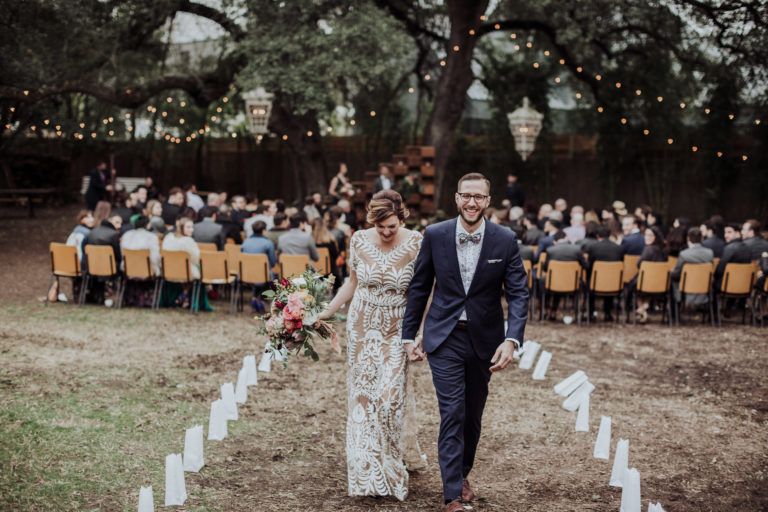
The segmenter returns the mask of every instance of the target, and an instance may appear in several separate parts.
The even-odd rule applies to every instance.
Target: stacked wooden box
[[[405,200],[413,207],[418,206],[419,214],[422,216],[435,214],[435,171],[434,164],[435,150],[434,146],[407,146],[406,150],[404,163],[406,164],[407,168],[404,174],[417,173],[423,190],[420,194],[412,194]]]

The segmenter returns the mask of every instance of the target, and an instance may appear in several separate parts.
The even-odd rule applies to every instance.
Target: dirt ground
[[[644,510],[658,500],[667,511],[768,511],[768,455],[767,330],[740,325],[740,317],[715,330],[688,316],[682,327],[669,329],[653,316],[651,325],[619,327],[599,323],[589,328],[550,323],[530,323],[526,335],[554,354],[545,381],[532,381],[531,372],[512,367],[493,376],[472,483],[480,497],[470,505],[477,511],[619,511],[621,491],[608,485],[612,462],[591,457],[601,414],[613,418],[612,453],[619,438],[629,439],[629,466],[639,469]],[[259,353],[266,340],[254,334],[255,323],[249,314],[226,315],[224,303],[214,303],[218,311],[194,317],[183,311],[112,310],[100,306],[42,305],[36,300],[46,292],[49,268],[48,241],[64,241],[74,224],[75,209],[40,209],[35,220],[26,219],[24,209],[0,209],[0,510],[135,510],[140,485],[153,485],[156,508],[163,504],[164,455],[183,450],[184,428],[207,423],[209,408],[222,383],[236,379],[243,355]],[[439,418],[427,364],[413,365],[420,426],[418,439],[428,458],[428,469],[412,474],[406,501],[346,496],[345,440],[346,402],[344,358],[321,346],[321,361],[295,360],[284,370],[276,363],[271,373],[261,373],[224,442],[206,441],[206,467],[198,474],[187,474],[187,510],[299,511],[440,510],[441,490],[436,445]],[[576,414],[565,411],[551,387],[577,369],[585,370],[596,387],[591,397],[590,432],[574,432]]]

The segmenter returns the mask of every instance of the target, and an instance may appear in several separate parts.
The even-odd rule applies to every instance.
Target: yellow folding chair
[[[751,295],[755,279],[755,267],[754,263],[728,263],[725,267],[720,289],[717,294],[718,304],[718,326],[722,326],[722,308],[724,299],[748,299]],[[753,324],[755,321],[755,311],[751,310]],[[742,324],[745,320],[746,310],[744,310],[742,317]]]
[[[310,264],[310,260],[308,255],[293,255],[281,254],[279,258],[280,276],[284,279],[303,273]]]
[[[546,298],[548,294],[574,297],[574,308],[579,327],[581,320],[580,297],[580,284],[581,266],[579,262],[571,261],[558,261],[554,260],[549,263],[545,279],[545,285],[542,291],[541,310],[541,319],[543,320],[544,311],[546,308]]]
[[[529,292],[529,297],[534,297],[533,296],[533,266],[531,260],[523,260],[523,267],[526,273],[527,281],[526,281]],[[531,319],[535,318],[535,300],[532,298],[529,301],[529,314]]]
[[[241,254],[239,261],[238,278],[236,288],[236,303],[238,311],[242,311],[243,307],[242,285],[255,287],[271,281],[268,256],[265,254]]]
[[[196,312],[199,312],[202,291],[205,285],[229,285],[230,299],[230,314],[234,314],[234,290],[237,277],[229,272],[227,257],[226,253],[222,251],[200,251],[200,284],[197,288],[197,300],[192,303]]]
[[[653,262],[643,261],[640,266],[636,288],[632,298],[633,302],[633,325],[636,325],[637,296],[645,296],[664,300],[665,302],[670,328],[672,325],[672,315],[670,295],[670,278],[671,272],[668,262]]]
[[[182,284],[191,284],[192,288],[190,296],[190,304],[195,296],[199,283],[192,276],[190,256],[186,251],[177,251],[161,250],[162,266],[162,273],[160,286],[162,291],[163,286],[165,282],[170,282]],[[190,313],[194,313],[193,308],[190,306]]]
[[[65,277],[74,279],[82,277],[82,273],[80,261],[78,257],[77,248],[74,246],[69,246],[63,243],[51,242],[49,245],[49,250],[51,261],[51,269],[50,280],[48,290],[50,290],[55,278],[57,285],[57,290],[61,290],[60,278]],[[46,306],[48,302],[48,293],[46,293]],[[81,288],[80,295],[83,295],[84,288]],[[78,296],[78,305],[81,299]]]
[[[586,290],[587,296],[587,325],[590,326],[591,314],[591,296],[608,297],[617,297],[622,309],[622,318],[624,318],[624,300],[622,300],[622,296],[624,288],[623,274],[624,270],[624,261],[618,261],[613,262],[605,261],[595,261],[593,265],[592,270]]]
[[[319,258],[317,263],[313,265],[318,272],[324,275],[328,275],[331,273],[331,269],[330,252],[328,248],[324,247],[317,247]]]
[[[214,243],[204,243],[198,242],[197,245],[200,251],[211,251],[215,252],[218,251],[218,246]]]
[[[114,251],[112,246],[85,245],[86,271],[84,277],[80,305],[84,304],[85,293],[92,279],[117,279],[117,296],[119,297],[121,289],[121,279],[116,264]]]
[[[137,250],[123,249],[123,258],[125,269],[123,273],[123,285],[119,297],[117,307],[122,309],[124,295],[127,284],[132,281],[145,282],[154,282],[152,305],[152,309],[156,309],[159,296],[159,286],[160,282],[154,272],[151,263],[149,249],[141,249]]]
[[[679,288],[681,296],[679,302],[675,300],[675,321],[677,326],[679,326],[680,307],[681,303],[684,304],[686,294],[692,294],[707,295],[711,322],[714,328],[714,314],[712,290],[713,264],[709,263],[685,263],[682,267]]]
[[[625,286],[634,279],[634,277],[638,275],[638,263],[640,256],[638,255],[624,255],[623,283]]]

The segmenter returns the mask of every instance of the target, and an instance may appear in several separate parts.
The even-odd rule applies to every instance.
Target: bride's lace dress
[[[358,284],[349,308],[347,323],[348,357],[348,411],[346,444],[349,494],[355,496],[392,495],[402,501],[407,494],[408,476],[401,448],[401,433],[405,417],[407,357],[401,342],[400,333],[406,302],[407,289],[413,275],[414,264],[423,237],[417,232],[409,232],[407,239],[389,252],[384,253],[373,244],[365,231],[359,231],[351,237],[349,263],[356,273]]]

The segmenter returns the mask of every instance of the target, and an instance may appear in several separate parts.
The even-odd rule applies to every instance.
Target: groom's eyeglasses
[[[480,203],[491,196],[480,194],[458,193],[457,194],[464,203],[469,203],[473,198],[476,203]]]

